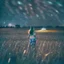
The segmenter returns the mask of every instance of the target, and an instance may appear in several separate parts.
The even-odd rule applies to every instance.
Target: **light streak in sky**
[[[24,17],[30,19],[31,18],[32,20],[34,16],[35,17],[37,18],[37,16],[40,20],[41,19],[46,22],[50,21],[49,20],[51,18],[51,16],[53,20],[54,19],[53,15],[54,17],[55,15],[55,19],[56,17],[58,24],[59,22],[62,23],[59,17],[60,15],[60,14],[64,13],[63,11],[62,13],[63,8],[62,11],[60,7],[63,7],[63,4],[62,3],[55,0],[56,1],[50,0],[5,0],[5,5],[8,10],[9,8],[9,11],[13,14],[19,13],[18,14],[18,15],[21,14],[21,15],[24,14]],[[48,15],[50,18],[48,18],[48,20],[47,18]],[[47,20],[49,21],[44,20],[44,19],[47,19]],[[59,19],[58,20],[58,18],[59,18]],[[35,20],[33,20],[33,21],[34,21]]]

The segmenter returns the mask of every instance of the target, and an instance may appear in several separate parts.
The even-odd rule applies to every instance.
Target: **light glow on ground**
[[[35,32],[41,33],[44,32],[59,32],[56,30],[36,30]]]

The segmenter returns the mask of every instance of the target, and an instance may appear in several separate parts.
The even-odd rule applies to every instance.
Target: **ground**
[[[29,45],[29,42],[28,29],[23,29],[19,28],[21,29],[17,28],[19,29],[15,28],[0,28],[0,64],[64,64],[64,32],[59,32],[61,31],[57,32],[46,32],[36,33],[37,40],[36,45],[35,47],[31,49]]]

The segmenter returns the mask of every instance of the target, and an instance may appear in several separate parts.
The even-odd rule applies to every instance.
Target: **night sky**
[[[0,0],[0,25],[11,25],[20,24],[22,26],[51,26],[49,25],[54,26],[64,26],[64,0]]]

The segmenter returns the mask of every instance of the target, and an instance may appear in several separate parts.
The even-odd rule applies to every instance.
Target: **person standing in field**
[[[30,30],[28,31],[29,39],[28,50],[27,48],[28,52],[28,56],[31,58],[36,58],[36,36],[35,31],[33,27],[30,27]]]
[[[35,31],[33,27],[31,27],[29,31],[29,44],[32,45],[36,45],[36,36]]]

